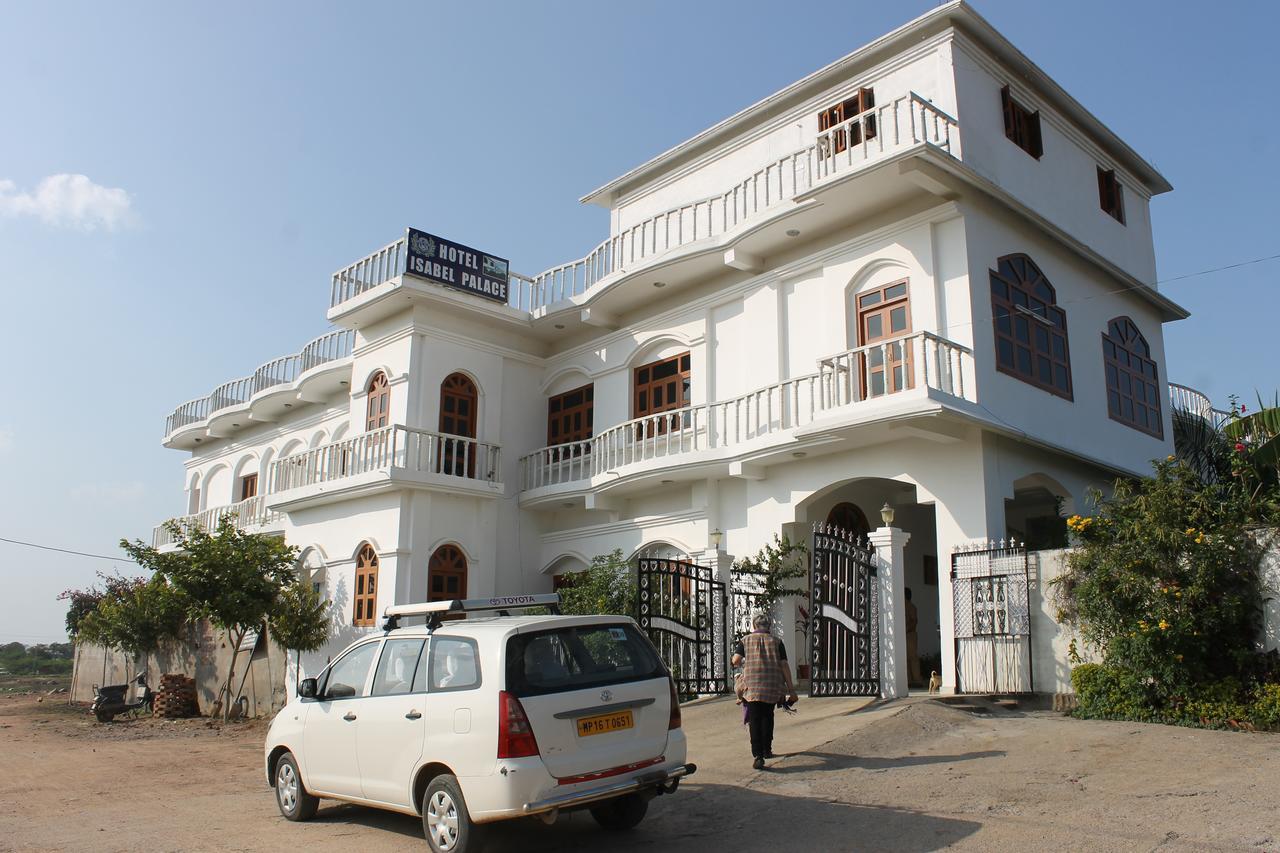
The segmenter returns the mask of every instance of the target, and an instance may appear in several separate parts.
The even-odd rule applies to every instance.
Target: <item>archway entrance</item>
[[[935,510],[934,505],[919,503],[914,485],[885,478],[859,478],[837,483],[817,492],[798,505],[795,526],[791,538],[809,542],[814,523],[830,523],[863,535],[881,526],[880,509],[887,503],[894,511],[893,525],[911,535],[904,551],[904,584],[910,595],[902,639],[908,650],[908,682],[911,687],[926,688],[930,672],[942,672],[941,614],[944,607],[949,612],[953,605],[949,595],[946,601],[941,600]],[[809,650],[802,660],[811,659],[814,636],[806,631],[805,618],[798,618],[796,643],[805,643]],[[915,629],[914,641],[906,629],[913,622]]]

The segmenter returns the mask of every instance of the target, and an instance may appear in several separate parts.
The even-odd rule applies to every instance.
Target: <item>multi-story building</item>
[[[799,539],[819,520],[865,532],[886,503],[909,534],[904,570],[920,614],[920,651],[942,653],[944,682],[952,685],[950,554],[960,544],[994,536],[1050,542],[1090,487],[1149,471],[1149,460],[1172,452],[1170,411],[1188,392],[1167,386],[1162,325],[1187,314],[1157,289],[1149,204],[1168,181],[965,4],[940,7],[685,141],[584,197],[610,210],[610,236],[587,256],[534,276],[506,275],[503,261],[413,231],[333,275],[327,319],[336,330],[176,410],[166,421],[164,445],[192,453],[186,464],[187,511],[199,521],[230,510],[246,528],[283,533],[335,607],[342,645],[392,602],[551,590],[559,577],[610,551],[711,557],[718,570],[783,533]]]

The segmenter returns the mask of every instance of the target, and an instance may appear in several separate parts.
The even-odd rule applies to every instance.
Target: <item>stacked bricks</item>
[[[153,716],[165,718],[184,718],[198,715],[197,694],[195,680],[182,674],[166,674],[161,677],[160,691],[154,695]]]

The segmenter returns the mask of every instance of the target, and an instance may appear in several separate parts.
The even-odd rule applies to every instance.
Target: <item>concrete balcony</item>
[[[397,425],[364,433],[279,459],[272,464],[267,503],[271,510],[288,512],[358,496],[406,488],[422,489],[496,498],[502,494],[500,446],[461,436],[449,435]]]
[[[209,438],[226,437],[252,425],[276,421],[298,402],[321,402],[346,388],[350,381],[351,358],[355,331],[342,329],[327,333],[310,342],[297,353],[279,358],[260,366],[253,374],[220,385],[210,395],[185,402],[166,418],[164,446],[189,450]]]
[[[609,237],[585,256],[530,277],[511,274],[506,320],[520,318],[538,328],[547,317],[545,333],[568,322],[608,326],[610,313],[627,309],[635,295],[594,303],[636,277],[652,277],[658,273],[673,289],[729,266],[750,271],[767,254],[788,247],[794,230],[818,226],[835,214],[813,210],[824,205],[814,194],[860,173],[878,174],[856,193],[845,193],[839,215],[844,222],[876,206],[896,205],[920,187],[902,179],[903,165],[892,166],[924,151],[947,160],[959,159],[958,122],[913,91],[883,101],[880,105],[820,134],[806,147],[762,164],[724,191],[660,212]],[[332,274],[330,319],[336,322],[369,322],[393,309],[385,297],[405,287],[407,243],[404,237]],[[639,298],[650,299],[648,289]]]
[[[249,532],[272,532],[282,530],[283,514],[266,508],[264,496],[259,495],[234,504],[210,508],[200,512],[172,519],[184,528],[194,526],[207,532],[214,530],[222,516],[230,516],[237,528]],[[159,549],[174,547],[174,536],[166,526],[167,522],[153,528],[152,546]]]
[[[970,349],[927,332],[861,347],[821,359],[818,372],[780,382],[737,397],[630,420],[583,441],[542,448],[521,458],[521,505],[551,504],[575,496],[583,499],[587,508],[604,508],[602,494],[657,479],[662,482],[721,475],[760,479],[769,465],[833,449],[849,431],[869,426],[904,428],[911,419],[932,419],[946,409],[974,417],[974,364]],[[911,427],[918,431],[938,428],[932,425]]]

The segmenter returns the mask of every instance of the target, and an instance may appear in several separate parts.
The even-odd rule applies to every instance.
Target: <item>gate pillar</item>
[[[904,549],[911,535],[899,528],[883,527],[868,533],[868,539],[876,551],[880,625],[879,624],[881,698],[904,697],[908,695],[908,672],[906,646],[905,589]]]

